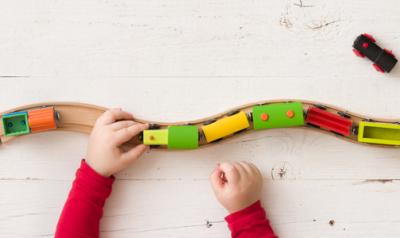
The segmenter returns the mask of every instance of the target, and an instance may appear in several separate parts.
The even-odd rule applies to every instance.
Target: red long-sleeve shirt
[[[55,238],[99,238],[99,226],[100,220],[103,214],[103,208],[106,200],[112,192],[113,177],[107,178],[98,174],[92,169],[82,160],[80,168],[76,171],[76,177],[58,222]],[[232,234],[232,238],[278,238],[274,234],[266,218],[266,214],[259,201],[242,210],[225,217]]]

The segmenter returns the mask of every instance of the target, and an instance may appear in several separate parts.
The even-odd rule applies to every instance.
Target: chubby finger
[[[133,137],[137,135],[144,130],[147,129],[149,125],[147,124],[145,124],[137,123],[133,125],[119,130],[115,132],[115,141],[117,145],[120,145],[128,141]]]
[[[127,163],[131,163],[136,160],[140,158],[149,148],[150,147],[142,144],[140,144],[136,146],[127,151],[122,154],[121,159]]]
[[[97,119],[96,124],[105,125],[111,124],[112,123],[118,120],[131,120],[133,119],[133,115],[127,112],[126,112],[119,108],[115,108],[107,110],[105,113],[104,113]]]
[[[129,127],[133,125],[137,124],[137,122],[130,120],[121,120],[123,121],[118,121],[112,124],[111,123],[111,128],[115,131],[125,128]]]
[[[224,162],[219,165],[219,169],[222,171],[225,176],[225,178],[228,183],[232,182],[234,183],[238,181],[240,177],[239,171],[230,163],[226,162]]]
[[[233,163],[233,165],[237,170],[241,177],[244,177],[248,175],[247,171],[246,170],[240,162],[237,162]]]
[[[244,170],[247,174],[253,174],[253,170],[252,172],[253,169],[248,162],[242,161],[240,162],[239,163]]]
[[[248,163],[250,167],[251,167],[253,172],[255,172],[258,176],[262,177],[261,171],[257,168],[257,166],[252,163]]]
[[[218,167],[216,168],[215,168],[210,177],[211,184],[214,190],[216,191],[222,189],[224,184],[224,181],[222,177],[223,173],[221,169]]]

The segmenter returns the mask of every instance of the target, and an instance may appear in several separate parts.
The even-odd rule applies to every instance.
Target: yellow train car
[[[212,142],[245,129],[249,127],[250,127],[249,121],[245,112],[241,111],[233,115],[225,117],[216,121],[217,122],[210,123],[212,124],[202,126],[202,130],[203,132],[207,142]]]
[[[388,145],[400,145],[400,125],[396,124],[389,123],[369,122],[362,121],[359,123],[358,134],[358,142],[368,143]]]

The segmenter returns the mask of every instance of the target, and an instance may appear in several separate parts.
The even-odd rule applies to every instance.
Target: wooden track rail
[[[90,134],[96,120],[107,108],[88,104],[67,102],[49,102],[47,103],[43,103],[33,104],[15,108],[1,113],[0,116],[7,113],[30,110],[36,108],[52,106],[59,114],[59,119],[57,123],[57,130],[78,132]],[[160,128],[164,128],[170,125],[196,125],[200,127],[206,122],[211,120],[218,119],[233,111],[241,110],[249,113],[253,106],[273,103],[292,102],[302,102],[305,111],[311,106],[316,106],[325,108],[325,110],[335,113],[346,113],[356,126],[361,121],[368,121],[392,123],[399,123],[400,120],[395,120],[372,118],[368,118],[358,114],[349,112],[343,109],[326,104],[303,100],[268,100],[244,105],[219,114],[198,120],[167,123],[151,121],[135,118],[135,121],[143,123],[147,123],[159,126]],[[338,135],[329,131],[324,130],[306,125],[302,128],[308,128],[317,130],[325,133],[334,135],[351,142],[358,143],[357,136],[357,132],[352,132],[350,136],[346,137]],[[0,144],[22,136],[8,137],[4,136],[2,123],[0,120]],[[211,143],[207,143],[204,138],[201,137],[199,143],[200,147],[207,146],[213,144],[220,143],[221,141]],[[245,133],[254,132],[251,125],[249,128],[241,133]],[[134,144],[140,143],[139,138],[133,139]],[[228,140],[237,134],[233,135],[223,139],[222,141]],[[377,145],[375,146],[392,147],[398,147],[394,146]],[[165,147],[161,146],[154,149],[165,149]]]

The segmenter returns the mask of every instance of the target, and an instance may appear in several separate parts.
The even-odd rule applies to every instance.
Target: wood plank
[[[346,1],[303,0],[304,7],[298,7],[298,0],[278,1],[221,1],[203,0],[101,1],[97,0],[43,1],[16,0],[3,3],[4,10],[0,16],[0,111],[26,104],[45,101],[78,101],[109,107],[122,107],[141,118],[168,122],[203,118],[242,104],[262,100],[282,98],[296,98],[325,102],[359,113],[386,118],[399,118],[400,67],[396,66],[390,74],[376,74],[368,60],[356,58],[351,51],[351,44],[358,34],[368,32],[374,35],[381,46],[398,52],[400,41],[398,1]],[[102,222],[102,237],[188,237],[228,237],[229,233],[222,219],[226,214],[213,197],[207,177],[217,161],[250,160],[259,166],[265,179],[264,200],[274,228],[281,238],[324,237],[399,237],[400,231],[398,209],[400,162],[399,151],[351,144],[313,131],[282,129],[261,132],[237,138],[226,144],[190,152],[152,152],[120,174]],[[0,238],[52,237],[58,215],[67,195],[74,172],[86,150],[87,136],[70,133],[51,133],[31,136],[0,147]],[[215,223],[209,228],[205,225],[207,220]],[[169,192],[181,188],[177,195]],[[330,220],[336,221],[334,226],[329,225]]]
[[[399,231],[400,214],[392,207],[397,207],[400,182],[378,183],[349,180],[335,181],[274,181],[267,179],[264,184],[264,197],[263,202],[269,214],[273,226],[281,237],[386,237],[395,237]],[[160,235],[178,237],[184,237],[189,233],[194,237],[228,237],[227,227],[222,221],[226,213],[215,199],[208,181],[202,180],[183,179],[167,182],[165,180],[151,181],[118,180],[115,185],[113,194],[107,204],[101,228],[103,237],[154,237]],[[71,181],[25,181],[2,181],[0,188],[1,204],[0,225],[2,237],[52,237],[56,221]],[[177,194],[169,192],[178,188]],[[334,225],[328,224],[331,220],[335,221]],[[212,226],[206,226],[208,220]]]

